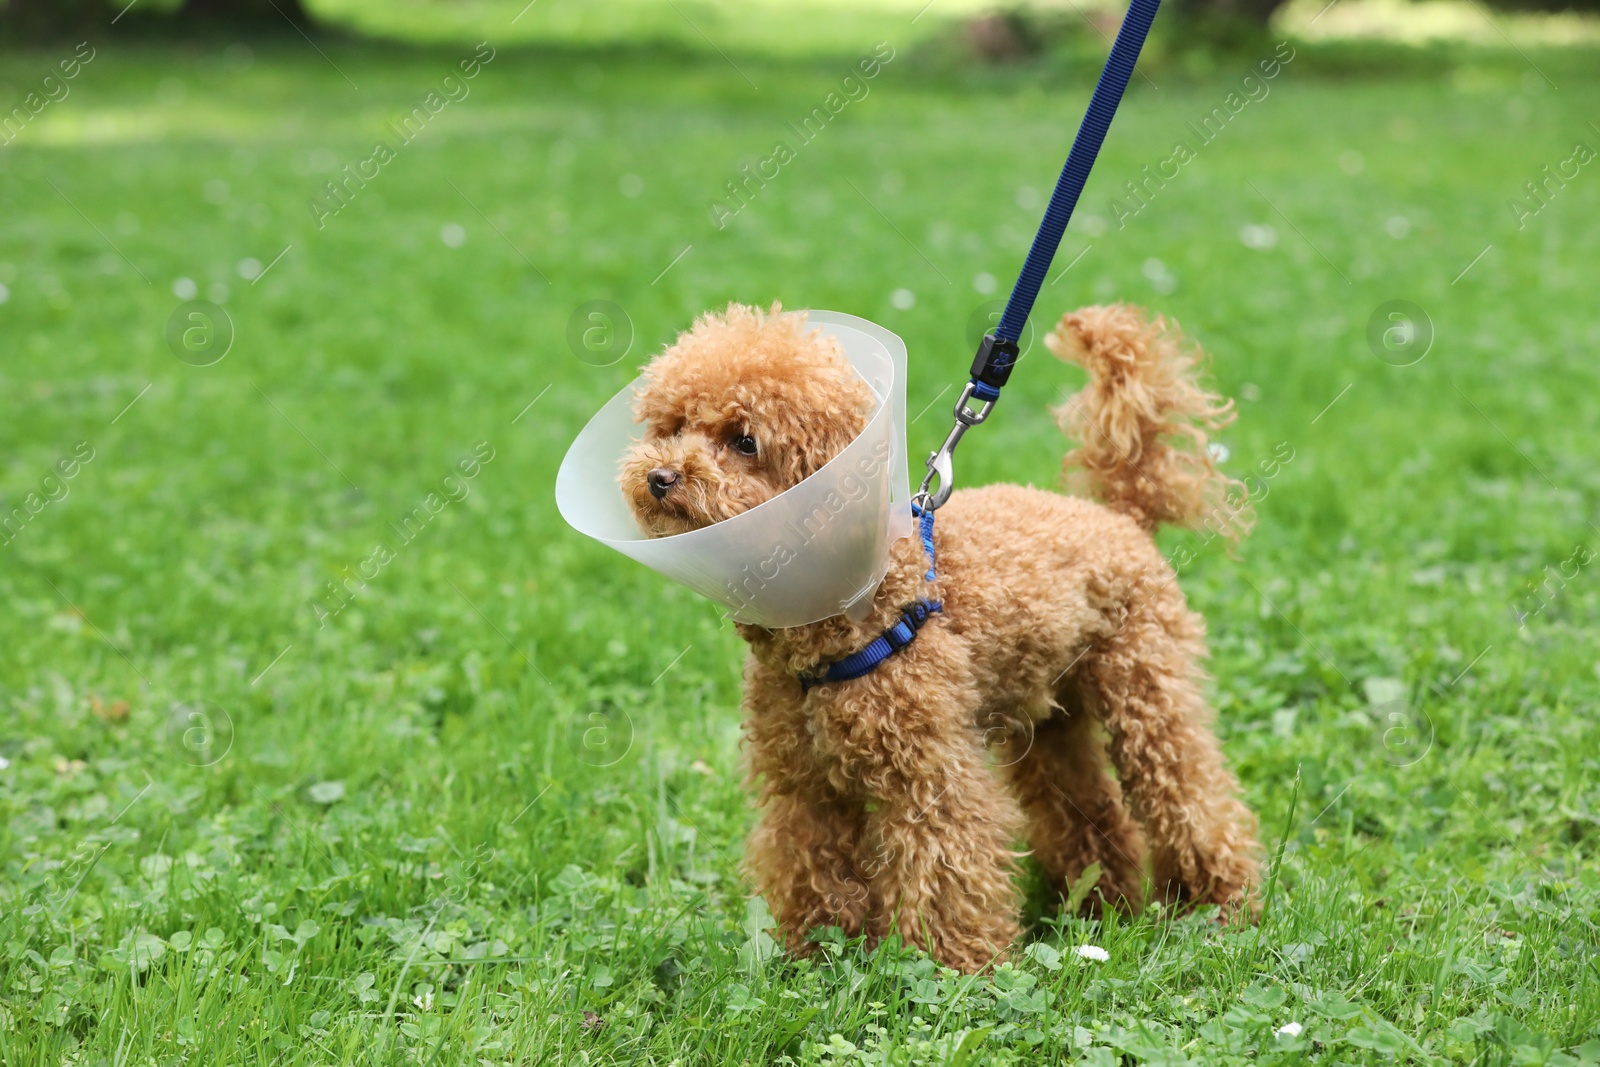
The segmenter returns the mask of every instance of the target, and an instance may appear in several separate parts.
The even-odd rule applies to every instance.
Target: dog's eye
[[[755,456],[758,451],[757,441],[750,435],[741,435],[733,440],[732,444],[735,450],[744,456]]]

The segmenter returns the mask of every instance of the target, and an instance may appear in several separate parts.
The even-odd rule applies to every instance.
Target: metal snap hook
[[[953,408],[955,422],[945,441],[938,450],[930,454],[926,463],[928,472],[911,502],[921,510],[933,511],[943,505],[954,490],[953,463],[953,452],[968,429],[984,422],[995,405],[993,400],[980,400],[981,406],[975,410],[970,405],[976,387],[970,382],[964,389]]]

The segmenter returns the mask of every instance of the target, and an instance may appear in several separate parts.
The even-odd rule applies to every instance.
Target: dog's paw
[[[929,931],[929,937],[916,936],[911,940],[941,964],[966,974],[986,973],[999,964],[1015,957],[1015,942],[1021,931],[1016,922],[996,922],[980,931]]]
[[[1159,899],[1179,912],[1208,905],[1217,905],[1219,922],[1247,924],[1258,921],[1261,907],[1258,891],[1260,868],[1252,854],[1226,851],[1206,856],[1191,850],[1183,853],[1170,853],[1161,857],[1158,865],[1157,886]]]

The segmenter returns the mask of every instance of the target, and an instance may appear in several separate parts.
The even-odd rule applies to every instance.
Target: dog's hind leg
[[[1259,875],[1255,817],[1238,797],[1239,784],[1227,767],[1211,725],[1212,715],[1201,690],[1202,627],[1171,582],[1153,590],[1127,615],[1115,632],[1095,643],[1081,667],[1088,702],[1110,731],[1110,749],[1124,794],[1150,845],[1156,895],[1172,903],[1221,904],[1226,911],[1254,908]]]
[[[1009,779],[1027,820],[1027,839],[1054,892],[1064,895],[1093,863],[1102,871],[1085,905],[1092,915],[1108,904],[1135,911],[1142,896],[1145,845],[1140,830],[1127,811],[1118,782],[1109,774],[1108,757],[1096,723],[1084,710],[1070,707],[1022,730],[1009,732],[993,752]]]

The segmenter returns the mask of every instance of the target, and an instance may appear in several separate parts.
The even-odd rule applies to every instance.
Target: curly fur
[[[1088,906],[1139,907],[1149,885],[1165,902],[1221,905],[1226,914],[1254,915],[1258,864],[1255,825],[1210,728],[1203,686],[1204,632],[1149,533],[1158,522],[1195,522],[1228,486],[1205,451],[1206,432],[1226,423],[1231,407],[1193,381],[1196,360],[1160,322],[1120,305],[1065,316],[1051,340],[1052,350],[1089,368],[1091,381],[1061,419],[1082,444],[1073,454],[1098,502],[1009,485],[959,490],[937,514],[938,579],[930,584],[919,539],[900,539],[867,616],[773,631],[741,624],[747,645],[744,737],[761,816],[748,842],[745,870],[778,919],[791,951],[810,952],[809,931],[827,924],[876,940],[896,933],[949,966],[976,973],[1003,956],[1019,932],[1015,871],[1020,835],[1062,893],[1096,862],[1102,870]],[[871,397],[832,341],[805,328],[803,318],[737,306],[701,319],[649,366],[637,408],[646,436],[622,465],[622,488],[645,531],[666,535],[727,518],[796,484],[856,437],[870,413]],[[861,679],[803,690],[796,676],[846,656],[877,636],[919,595],[945,603],[913,643]],[[681,481],[660,500],[649,492],[644,476],[658,465],[678,470]],[[743,434],[757,438],[757,456],[741,456],[729,443]]]
[[[871,415],[873,400],[870,390],[845,357],[836,340],[818,331],[807,332],[803,317],[781,315],[777,304],[768,312],[733,304],[721,315],[706,314],[643,370],[644,385],[635,397],[635,419],[646,426],[642,444],[625,457],[619,477],[635,513],[651,535],[666,535],[706,526],[756,506],[812,474],[859,435]],[[655,467],[676,470],[681,479],[664,501],[652,498],[645,476]],[[747,457],[733,449],[733,441],[757,428],[758,454]],[[759,447],[764,439],[783,447]]]
[[[1209,434],[1230,425],[1236,417],[1232,401],[1202,388],[1193,377],[1204,357],[1198,350],[1186,351],[1181,337],[1159,316],[1150,322],[1137,307],[1117,305],[1087,308],[1065,315],[1044,344],[1057,357],[1084,367],[1090,374],[1089,386],[1053,412],[1064,434],[1082,443],[1063,458],[1063,469],[1068,485],[1130,516],[1150,531],[1162,523],[1193,528],[1206,518],[1223,517],[1217,532],[1236,540],[1249,531],[1253,516],[1238,506],[1225,506],[1224,497],[1244,498],[1244,485],[1221,475],[1207,446]]]

